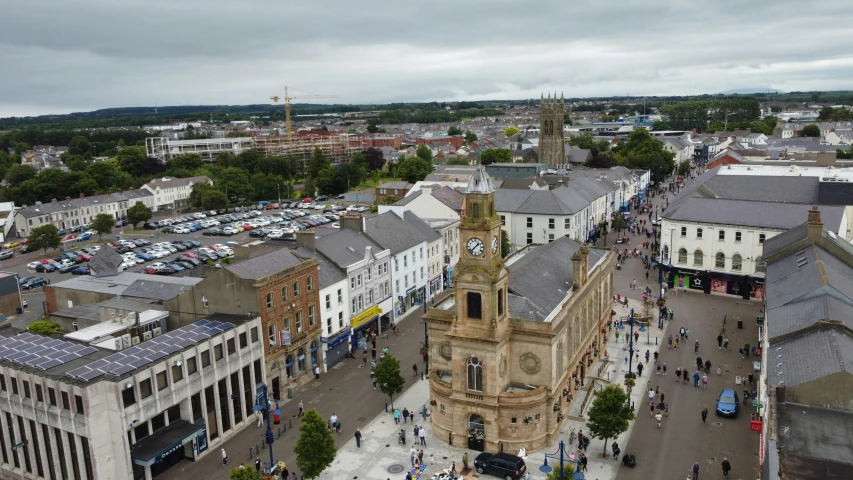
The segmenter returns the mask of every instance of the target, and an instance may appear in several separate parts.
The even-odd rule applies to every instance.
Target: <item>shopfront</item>
[[[185,458],[195,459],[208,448],[206,428],[202,425],[197,425],[184,420],[177,420],[164,428],[137,442],[131,446],[131,458],[134,465],[134,478],[152,478],[164,472]],[[150,475],[146,475],[145,469],[150,469]]]
[[[351,318],[351,327],[350,344],[353,349],[364,349],[371,334],[375,332],[378,334],[378,317],[382,314],[382,310],[377,304]]]
[[[430,280],[428,285],[429,291],[429,297],[431,298],[433,297],[442,291],[442,287],[441,283],[442,277],[440,275]]]
[[[709,294],[732,295],[748,300],[762,300],[764,296],[764,280],[746,275],[734,275],[716,272],[684,270],[674,267],[663,266],[664,270],[669,269],[669,273],[664,276],[669,288],[677,288],[682,290],[686,287],[691,290],[699,290]]]
[[[321,337],[321,343],[326,344],[325,355],[325,367],[327,371],[335,365],[343,360],[349,350],[349,341],[352,331],[350,327],[330,337]]]

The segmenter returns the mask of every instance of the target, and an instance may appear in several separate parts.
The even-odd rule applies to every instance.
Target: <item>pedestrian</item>
[[[668,338],[668,349],[671,349],[673,344],[673,336],[670,334]]]
[[[320,377],[320,371],[319,366],[316,366],[315,365],[314,370],[315,379],[319,379]]]
[[[226,451],[225,451],[223,447],[221,450],[221,454],[222,462],[223,466],[226,466],[228,464],[228,460]]]
[[[701,413],[703,424],[707,422],[706,421],[708,414],[708,409],[706,408],[704,408]]]
[[[406,407],[402,412],[402,415],[404,423],[404,425],[407,421],[409,416],[409,412]]]
[[[663,375],[666,375],[667,373],[667,367],[665,363],[663,363],[662,367],[663,371]]]
[[[428,413],[427,407],[425,405],[422,407],[421,414],[424,421],[427,417],[427,413]]]
[[[719,334],[717,338],[718,344],[719,349],[722,349],[723,339],[723,338],[722,334]]]
[[[703,374],[701,381],[702,379],[703,388],[706,389],[707,389],[708,378],[706,373],[704,376]]]
[[[362,436],[362,432],[361,434],[360,429],[357,428],[354,435],[355,438],[357,443],[357,448],[360,448]]]
[[[706,360],[704,365],[706,374],[710,372],[711,368],[711,364],[710,360]]]
[[[585,454],[581,453],[580,458],[580,462],[582,469],[580,470],[584,471],[587,471],[587,464],[588,460]]]
[[[660,403],[665,403],[665,399],[664,401],[665,396],[663,392],[662,392],[659,394],[660,398]]]
[[[659,352],[658,354],[657,350],[655,353],[654,351],[654,355],[653,353],[655,363],[659,362],[658,361]]]
[[[657,428],[661,429],[662,419],[663,417],[661,413],[657,413],[655,416],[656,421],[657,425]]]
[[[651,389],[650,389],[648,393],[649,400],[650,402],[654,402],[655,395],[655,391]]]
[[[261,469],[261,461],[259,457],[258,457],[254,463],[255,465],[256,471],[259,473]]]
[[[468,460],[469,460],[467,452],[465,452],[462,457],[463,469],[468,469]]]
[[[435,465],[435,459],[434,454],[431,453],[430,456],[430,465],[433,466]]]
[[[638,363],[637,367],[638,375],[638,376],[642,376],[642,374],[643,368],[644,368],[642,363]]]
[[[748,376],[748,381],[751,386],[754,382],[755,378],[753,373],[749,371]]]
[[[400,412],[397,408],[396,410],[395,408],[394,415],[395,424],[399,424],[400,418]]]
[[[655,406],[655,405],[654,401],[651,401],[650,404],[650,416],[654,416]]]
[[[645,359],[647,364],[648,363],[650,358],[650,352],[648,349],[645,354]]]
[[[284,467],[283,468],[280,476],[281,480],[288,480],[289,474],[288,468]]]
[[[719,377],[721,374],[721,369],[719,366],[716,370],[716,373]]]
[[[418,368],[416,364],[413,364],[413,373],[414,371],[413,377],[417,377],[418,373]]]
[[[618,330],[615,334],[615,340],[617,344],[619,341],[619,333]]]
[[[680,367],[678,367],[675,373],[676,373],[676,383],[680,381],[682,372]]]
[[[729,461],[728,461],[726,457],[724,457],[724,459],[721,464],[724,477],[727,478],[729,477],[729,471],[731,470],[731,466]]]
[[[728,350],[728,345],[729,341],[728,337],[726,337],[723,342],[723,348],[724,350]]]
[[[301,417],[303,414],[304,409],[304,405],[302,400],[300,400],[298,406],[298,411],[297,418],[301,418]]]
[[[261,427],[264,425],[264,421],[263,417],[262,410],[258,410],[257,413],[257,418],[258,424],[257,422],[257,427]]]
[[[693,476],[693,480],[698,480],[699,476],[700,467],[698,462],[695,462],[692,468]]]
[[[695,342],[694,349],[694,353],[698,353],[699,343],[697,339]]]
[[[373,389],[376,390],[377,382],[377,381],[374,375],[372,378],[372,381]]]
[[[422,448],[418,453],[418,460],[421,465],[423,465],[423,460],[424,452]]]
[[[639,341],[639,332],[634,332],[634,341],[637,342]]]
[[[416,458],[417,451],[413,445],[410,452],[410,461],[413,466]]]
[[[425,438],[425,431],[424,427],[420,427],[419,432],[418,434],[420,439],[421,445],[426,446],[427,446],[427,444]]]
[[[685,335],[685,331],[684,327],[681,327],[679,331],[680,339],[683,340]]]
[[[697,369],[693,376],[694,382],[694,387],[698,387],[699,385],[700,380],[700,376]]]

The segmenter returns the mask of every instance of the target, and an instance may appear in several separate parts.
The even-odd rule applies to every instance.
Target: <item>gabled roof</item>
[[[441,235],[423,220],[412,212],[408,211],[404,211],[404,220],[418,231],[427,243],[429,243],[441,239]]]
[[[798,226],[807,219],[807,210],[803,208],[792,208],[789,204],[765,202],[736,200],[701,198],[687,198],[679,202],[677,206],[668,208],[661,216],[670,220],[723,225],[733,225],[751,227],[782,229],[786,230]],[[838,228],[844,215],[844,206],[820,206],[826,226],[834,230]]]
[[[198,183],[207,183],[212,180],[206,176],[195,176],[193,177],[187,177],[183,178],[173,177],[165,177],[153,179],[143,186],[149,187],[152,189],[156,189],[175,188]]]
[[[345,269],[350,266],[365,259],[365,249],[370,248],[373,254],[377,254],[385,249],[381,247],[365,234],[351,228],[342,228],[335,232],[315,239],[315,248],[327,258],[341,268]]]
[[[304,262],[305,260],[295,255],[289,249],[283,248],[278,250],[233,264],[227,265],[224,268],[240,278],[252,280],[260,280]]]
[[[392,211],[389,211],[382,214],[364,219],[365,227],[365,232],[371,239],[377,243],[384,249],[389,249],[394,256],[399,253],[426,241],[426,238],[414,227],[409,223],[405,221]]]
[[[126,297],[135,297],[165,301],[174,298],[188,290],[190,290],[194,284],[202,280],[201,278],[187,277],[182,278],[193,278],[198,281],[191,284],[187,283],[175,283],[160,281],[155,275],[151,279],[137,280],[125,289],[122,295]]]
[[[119,274],[119,268],[124,259],[121,255],[117,253],[114,249],[108,246],[104,246],[94,254],[89,262],[89,266],[96,277],[113,276]]]
[[[461,213],[464,200],[464,195],[459,191],[449,187],[444,186],[437,188],[433,188],[431,191],[431,195],[455,211]]]
[[[304,259],[312,258],[318,260],[318,270],[319,284],[321,289],[329,287],[347,279],[345,272],[331,262],[322,255],[312,251],[306,247],[301,247],[293,251],[294,254]]]
[[[853,338],[845,332],[834,328],[823,328],[777,343],[773,345],[773,360],[769,362],[768,375],[772,384],[781,385],[792,387],[842,372],[853,375]]]

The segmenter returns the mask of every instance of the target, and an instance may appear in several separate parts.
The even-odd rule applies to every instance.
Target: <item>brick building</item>
[[[422,138],[418,138],[416,142],[418,146],[419,145],[430,145],[438,143],[447,143],[458,149],[459,148],[464,145],[464,137],[460,135],[453,136],[445,135],[437,135],[432,137]]]
[[[402,136],[380,136],[358,135],[354,135],[350,137],[350,147],[368,148],[373,147],[373,148],[390,147],[397,149],[402,148]]]

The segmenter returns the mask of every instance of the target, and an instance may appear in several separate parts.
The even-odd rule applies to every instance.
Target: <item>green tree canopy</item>
[[[112,215],[104,213],[100,213],[93,219],[91,228],[97,232],[100,239],[105,234],[111,233],[113,226],[114,228],[115,221]]]
[[[608,139],[595,139],[591,133],[587,132],[578,135],[570,136],[568,140],[569,145],[576,146],[583,149],[594,150],[601,152],[605,152],[610,150],[611,144]]]
[[[13,187],[22,183],[27,180],[35,179],[39,172],[37,169],[29,165],[13,165],[8,170],[5,178],[6,184]]]
[[[512,155],[510,150],[506,148],[491,148],[482,152],[480,159],[480,163],[483,165],[489,165],[493,163],[512,163]]]
[[[147,155],[145,147],[129,146],[121,149],[116,156],[116,159],[121,170],[132,175],[136,175],[141,173],[146,162]],[[105,188],[110,187],[107,184]]]
[[[261,480],[261,476],[260,472],[256,471],[253,466],[245,466],[241,467],[232,468],[229,472],[229,480]]]
[[[611,217],[610,228],[618,233],[627,227],[627,223],[625,220],[624,215],[620,212],[612,212]]]
[[[587,428],[592,438],[598,438],[604,440],[604,455],[607,455],[608,440],[628,430],[630,420],[634,419],[634,414],[631,408],[629,395],[618,385],[609,385],[597,393],[587,414]]]
[[[305,477],[311,479],[317,478],[334,460],[336,455],[336,449],[334,440],[325,420],[313,409],[308,409],[304,414],[299,428],[300,432],[299,438],[294,448],[297,465]]]
[[[385,394],[389,396],[392,410],[394,409],[394,396],[402,393],[405,383],[400,371],[400,362],[393,356],[387,353],[377,364],[375,370],[375,377],[380,390]]]
[[[203,166],[204,162],[200,155],[193,153],[188,153],[174,156],[168,163],[168,170],[182,169],[191,172]]]
[[[72,138],[68,145],[68,153],[71,155],[78,155],[84,157],[92,157],[92,144],[87,137],[78,135]]]
[[[433,161],[433,157],[431,149],[426,145],[419,145],[416,150],[416,156],[426,161],[431,163]]]
[[[225,208],[228,202],[225,193],[217,190],[207,190],[202,197],[202,207],[207,210],[217,210]]]
[[[406,181],[412,183],[423,180],[426,176],[433,171],[433,167],[432,163],[417,156],[409,158],[401,157],[397,167],[397,174]]]
[[[463,132],[461,128],[457,126],[450,126],[447,131],[447,135],[452,136],[462,135]]]
[[[508,235],[506,231],[502,229],[501,232],[501,256],[505,259],[511,252],[511,243]]]
[[[662,181],[674,168],[674,153],[664,150],[662,143],[650,135],[649,131],[643,128],[638,128],[629,134],[628,139],[616,152],[621,164],[628,168],[635,169],[650,170],[654,182]]]
[[[61,332],[62,330],[61,326],[55,322],[44,320],[36,321],[31,323],[26,329],[32,333],[42,335],[49,335],[55,333]]]
[[[383,197],[379,204],[386,205],[392,205],[401,199],[400,198],[400,197],[393,195],[390,195]]]
[[[651,128],[651,131],[659,131],[672,130],[671,126],[665,121],[659,120],[654,122]]]
[[[58,248],[61,242],[61,237],[59,236],[57,227],[51,223],[32,229],[29,238],[31,242],[31,250],[42,250],[46,252],[49,248],[52,249]]]
[[[138,223],[146,222],[151,219],[153,214],[152,209],[148,207],[140,201],[138,201],[127,210],[127,220],[135,229]]]
[[[681,162],[678,165],[678,175],[683,176],[685,176],[689,173],[691,169],[691,162],[686,160]]]
[[[561,477],[561,468],[558,462],[551,461],[553,470],[546,475],[546,480],[571,480],[573,474],[575,470],[574,466],[567,458],[562,469],[563,473]]]
[[[202,208],[202,199],[204,194],[209,191],[215,190],[215,187],[209,184],[205,183],[195,183],[192,187],[190,195],[188,201],[189,204],[196,208]]]
[[[316,179],[321,171],[331,166],[330,163],[326,156],[319,147],[315,147],[313,154],[308,167],[307,174],[310,178]]]
[[[464,133],[464,138],[466,143],[468,143],[473,142],[478,140],[478,136],[470,130],[469,130]]]
[[[236,167],[229,167],[224,169],[220,172],[219,179],[217,186],[219,190],[225,192],[229,198],[244,199],[252,198],[253,193],[253,189],[246,170]]]
[[[514,126],[509,126],[504,130],[504,134],[506,137],[510,137],[522,131],[518,128]]]
[[[447,161],[447,165],[456,165],[465,166],[469,165],[469,161],[467,159],[460,157],[456,157],[458,158],[451,158],[451,159]]]
[[[804,126],[800,134],[804,137],[821,137],[821,131],[819,126],[812,124]]]

